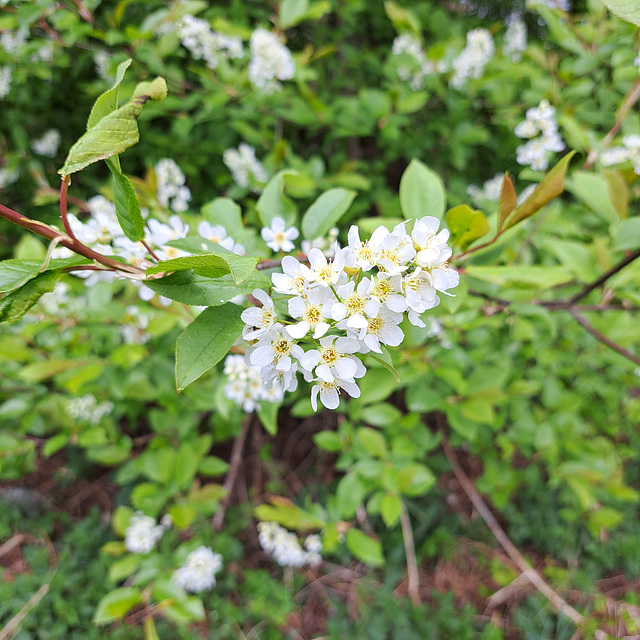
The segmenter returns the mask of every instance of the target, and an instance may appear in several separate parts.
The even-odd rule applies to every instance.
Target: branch
[[[570,308],[569,310],[573,318],[584,328],[598,340],[621,355],[638,365],[640,365],[640,358],[636,356],[616,343],[607,338],[590,324],[584,317],[579,314],[575,308]]]
[[[505,230],[500,230],[502,231],[497,232],[495,236],[490,240],[475,247],[468,249],[465,251],[452,257],[450,261],[454,262],[485,248],[492,245],[498,240]]]
[[[571,606],[548,585],[542,577],[527,561],[500,526],[493,514],[461,467],[448,441],[446,434],[446,426],[443,414],[437,412],[436,417],[442,437],[442,447],[458,481],[476,509],[500,544],[515,563],[518,568],[527,579],[545,596],[558,612],[565,615],[579,627],[585,622],[585,618]]]
[[[411,524],[408,512],[404,503],[401,504],[400,517],[407,564],[408,580],[408,594],[413,605],[417,607],[422,604],[419,593],[420,584],[419,583],[419,576],[416,558],[415,547]]]
[[[60,191],[60,213],[63,225],[68,236],[74,240],[77,240],[72,230],[67,217],[67,196],[70,183],[70,176],[66,174],[62,179]]]

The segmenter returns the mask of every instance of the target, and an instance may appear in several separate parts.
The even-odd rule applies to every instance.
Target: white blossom
[[[0,99],[4,98],[9,94],[11,86],[12,76],[12,72],[10,66],[0,67]]]
[[[6,168],[0,168],[0,189],[4,189],[9,185],[14,183],[18,180],[19,176],[19,169],[10,169]]]
[[[453,62],[452,66],[454,71],[454,75],[451,79],[450,84],[455,88],[460,88],[465,85],[469,79],[476,79],[481,77],[487,64],[492,58],[494,54],[494,44],[490,32],[485,29],[476,29],[467,33],[467,42],[465,48]]]
[[[255,156],[255,149],[251,146],[243,142],[239,145],[238,149],[231,148],[224,151],[223,156],[223,162],[228,167],[232,174],[233,178],[237,185],[243,188],[250,188],[255,192],[260,192],[268,179],[268,175],[263,165]]]
[[[300,346],[297,345],[289,335],[284,333],[282,325],[276,323],[272,328],[261,334],[254,349],[247,351],[250,365],[258,366],[264,370],[274,369],[277,372],[287,373],[293,367],[294,363],[292,359],[294,357],[300,360],[304,353]]]
[[[281,262],[281,266],[283,273],[272,273],[272,282],[274,286],[274,291],[282,294],[295,295],[300,295],[304,293],[309,283],[308,272],[306,265],[302,265],[297,259],[291,256],[284,256]]]
[[[256,410],[260,402],[264,401],[274,403],[282,401],[285,392],[278,380],[273,380],[269,389],[264,384],[259,367],[247,365],[243,356],[231,354],[225,359],[224,368],[224,374],[227,380],[224,389],[225,396],[241,407],[247,414]]]
[[[405,54],[413,58],[413,63],[410,68],[406,66],[402,65],[398,67],[398,74],[401,80],[408,82],[410,87],[414,91],[421,90],[424,86],[424,80],[426,76],[432,74],[436,71],[436,67],[433,61],[429,60],[426,56],[419,41],[410,34],[403,34],[396,37],[392,45],[392,54],[396,56]]]
[[[69,399],[66,404],[66,409],[68,414],[77,421],[87,423],[92,425],[96,425],[101,421],[103,417],[109,414],[113,411],[114,405],[109,401],[98,403],[97,399],[91,394],[87,394],[81,397]]]
[[[243,330],[242,337],[246,340],[253,340],[258,339],[263,335],[273,329],[277,322],[277,315],[275,310],[273,301],[267,293],[259,289],[255,289],[252,293],[252,296],[262,303],[262,307],[250,307],[242,312],[241,318],[246,325]]]
[[[280,83],[276,80],[289,80],[294,77],[296,68],[291,54],[287,47],[281,43],[276,35],[263,29],[256,29],[253,33],[250,40],[251,58],[249,65],[249,80],[259,89],[266,93],[272,93],[280,88]]]
[[[301,243],[301,251],[307,255],[312,248],[317,248],[323,251],[326,257],[330,258],[334,257],[336,248],[340,248],[337,245],[337,239],[339,231],[335,226],[329,230],[327,237],[314,238],[313,240],[303,240]]]
[[[286,326],[285,329],[290,336],[295,339],[303,338],[313,329],[313,339],[318,339],[325,335],[331,326],[327,321],[331,315],[331,309],[335,300],[333,293],[330,289],[318,287],[307,291],[305,297],[297,296],[288,300],[288,313],[294,318],[300,318],[300,322]]]
[[[98,51],[94,54],[94,63],[98,76],[104,80],[109,80],[110,78],[109,72],[110,64],[110,57],[107,51],[102,50]]]
[[[207,221],[203,221],[198,224],[197,231],[200,236],[221,246],[229,251],[233,251],[236,245],[236,244],[233,238],[227,235],[226,229],[221,225],[212,225]]]
[[[185,15],[177,26],[177,32],[182,44],[196,60],[204,60],[206,65],[211,69],[216,69],[219,64],[221,58],[241,58],[243,54],[242,40],[236,36],[232,36],[212,31],[208,23],[203,20],[190,15]]]
[[[316,379],[311,389],[311,404],[314,411],[317,411],[318,405],[318,396],[322,405],[328,409],[335,410],[339,405],[339,394],[341,390],[346,391],[349,396],[356,398],[360,397],[360,390],[356,383],[348,380],[335,379],[330,382],[320,379]]]
[[[519,62],[522,58],[522,53],[526,50],[527,44],[527,30],[524,22],[518,13],[513,13],[506,19],[507,29],[504,38],[503,54],[511,57],[512,62]]]
[[[126,317],[120,327],[121,335],[125,344],[143,344],[149,341],[151,336],[146,331],[151,317],[133,305],[126,307]]]
[[[317,535],[308,536],[305,542],[306,552],[302,547],[296,535],[274,522],[259,522],[258,527],[258,537],[261,547],[267,552],[272,554],[274,559],[281,566],[287,566],[298,568],[308,564],[316,567],[322,560],[320,553],[322,549],[322,543]]]
[[[361,329],[367,326],[367,320],[365,316],[375,317],[380,309],[380,302],[377,298],[369,296],[373,289],[373,281],[368,278],[362,278],[356,287],[355,281],[351,280],[345,284],[337,288],[338,301],[331,306],[331,316],[334,320],[339,321],[345,320],[346,326],[351,329]]]
[[[155,166],[157,197],[159,203],[164,207],[169,207],[176,213],[182,212],[188,210],[188,204],[191,198],[191,193],[189,189],[185,184],[186,178],[175,161],[171,159],[165,158],[159,161]]]
[[[8,54],[13,54],[20,48],[26,44],[27,40],[23,32],[18,30],[12,30],[6,29],[0,35],[0,45]]]
[[[61,136],[59,131],[55,129],[50,129],[40,138],[32,143],[32,148],[36,154],[48,157],[53,158],[57,155],[59,145],[61,140]]]
[[[138,511],[132,515],[125,533],[125,539],[124,543],[127,550],[133,553],[146,554],[153,550],[164,533],[164,527],[156,524],[154,518],[145,515]]]
[[[275,216],[271,222],[271,226],[262,228],[261,232],[261,236],[269,248],[275,252],[282,251],[287,254],[294,249],[294,245],[292,241],[298,238],[299,232],[297,228],[292,226],[287,229],[284,219],[279,216]]]
[[[532,170],[543,171],[547,169],[552,153],[562,151],[565,146],[563,141],[558,132],[558,126],[555,116],[555,108],[546,100],[542,100],[537,107],[528,109],[525,120],[518,124],[514,131],[516,136],[529,139],[526,144],[519,146],[516,150],[517,160],[519,164],[531,166]]]
[[[500,197],[505,174],[499,173],[484,183],[482,187],[472,184],[467,188],[467,192],[471,197],[476,206],[481,207],[485,199],[494,202],[498,202]]]
[[[185,591],[195,593],[209,590],[215,586],[216,582],[215,575],[223,566],[221,555],[213,552],[210,548],[202,545],[188,555],[183,565],[172,574],[172,580],[181,586]]]

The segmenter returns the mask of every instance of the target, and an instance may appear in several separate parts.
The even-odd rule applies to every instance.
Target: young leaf
[[[23,317],[26,313],[40,298],[44,294],[52,291],[60,279],[62,274],[58,271],[48,271],[34,277],[23,285],[6,296],[0,302],[0,322],[14,322]]]
[[[529,197],[510,214],[505,221],[503,227],[504,230],[509,229],[519,222],[530,217],[551,200],[560,194],[564,188],[564,178],[569,164],[576,152],[572,151],[567,154],[548,172]]]
[[[268,433],[273,436],[277,433],[277,421],[280,404],[267,402],[261,402],[258,408],[257,413],[261,423],[267,432]]]
[[[384,2],[385,12],[395,27],[400,31],[404,31],[408,27],[415,35],[419,35],[421,31],[421,26],[419,20],[412,11],[401,6],[390,0]]]
[[[279,25],[281,29],[285,30],[301,21],[309,9],[309,0],[282,0],[278,17]]]
[[[282,217],[287,225],[295,224],[297,213],[297,209],[295,205],[284,193],[284,179],[285,175],[294,175],[298,172],[288,170],[278,172],[269,182],[257,202],[256,206],[262,225],[266,227],[270,226],[274,217]]]
[[[120,108],[103,117],[72,146],[62,169],[57,172],[64,176],[81,170],[93,163],[119,154],[129,147],[137,143],[139,139],[137,120],[145,103],[149,100],[161,101],[166,97],[167,93],[166,83],[163,78],[158,77],[152,82],[143,82],[137,86],[130,101]]]
[[[240,256],[230,253],[222,254],[206,254],[176,258],[162,261],[147,270],[147,275],[165,272],[193,269],[197,275],[216,279],[230,273],[235,283],[240,284],[249,278],[254,272],[256,266],[260,259],[259,257],[252,257]]]
[[[132,59],[130,58],[120,63],[117,69],[115,81],[112,87],[98,97],[93,106],[87,122],[87,130],[92,128],[103,118],[117,109],[120,84],[124,78],[126,71],[132,63]]]
[[[384,559],[380,542],[368,536],[358,529],[350,529],[346,535],[346,545],[356,558],[370,566],[376,567],[384,564]]]
[[[176,382],[178,390],[181,391],[218,363],[227,353],[241,333],[244,324],[240,317],[242,309],[236,305],[229,303],[218,307],[206,308],[185,330],[178,338],[176,346]]]
[[[602,0],[604,5],[613,13],[620,18],[635,25],[640,27],[640,6],[636,0]]]
[[[106,159],[106,163],[112,173],[113,179],[113,187],[115,208],[118,221],[126,237],[132,241],[138,241],[144,238],[144,220],[141,215],[139,199],[135,190],[128,177],[123,174],[120,169],[120,164],[117,157]]]
[[[517,207],[517,197],[512,179],[507,171],[504,177],[501,190],[498,207],[498,232],[502,229],[504,223],[513,210]]]
[[[322,237],[332,228],[349,208],[357,192],[347,190],[342,188],[335,188],[327,191],[319,196],[316,200],[309,208],[303,216],[301,225],[302,229],[303,237],[311,240]]]
[[[394,376],[396,382],[400,382],[400,376],[398,372],[395,368],[392,362],[391,357],[388,351],[385,347],[381,347],[383,353],[379,354],[372,352],[367,353],[367,355],[381,364]]]
[[[461,250],[465,250],[471,243],[487,234],[490,227],[485,217],[481,211],[474,211],[467,205],[460,205],[448,211],[445,216],[446,223],[452,235],[451,240],[451,245],[460,247]]]
[[[213,200],[202,206],[201,212],[205,219],[213,225],[220,225],[224,227],[228,234],[236,238],[237,232],[243,228],[241,209],[231,198],[221,197]]]
[[[399,191],[401,208],[405,219],[416,219],[426,216],[433,216],[442,219],[445,209],[446,194],[442,180],[438,175],[419,160],[413,158],[401,179]]]
[[[105,595],[98,603],[94,616],[94,623],[99,624],[106,624],[120,619],[134,606],[141,602],[142,598],[140,589],[133,587],[124,587],[113,590]]]

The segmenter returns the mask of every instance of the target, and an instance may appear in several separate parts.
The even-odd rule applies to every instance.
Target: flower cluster
[[[482,187],[472,184],[467,187],[467,193],[472,199],[475,205],[481,207],[485,199],[494,202],[498,202],[500,197],[501,192],[504,179],[504,174],[500,173],[486,181]]]
[[[336,242],[338,237],[339,231],[337,227],[333,227],[329,231],[326,237],[322,237],[316,238],[310,241],[304,239],[301,243],[301,251],[307,255],[312,248],[317,248],[323,251],[324,255],[328,258],[332,258],[335,254]]]
[[[246,255],[246,251],[243,245],[237,242],[231,237],[227,233],[226,229],[221,225],[212,225],[207,221],[203,221],[198,224],[197,231],[199,236],[205,239],[215,243],[227,250],[238,255]],[[203,245],[203,249],[207,249],[206,245]]]
[[[59,131],[55,129],[49,129],[40,139],[33,141],[32,146],[33,150],[36,154],[48,157],[53,159],[57,154],[61,139],[61,136]]]
[[[191,197],[191,191],[185,184],[186,178],[175,161],[171,159],[163,158],[155,166],[157,197],[159,203],[164,207],[170,207],[175,213],[186,211]]]
[[[263,386],[259,368],[247,365],[243,356],[239,355],[228,355],[224,364],[224,374],[227,380],[224,389],[225,396],[241,407],[247,414],[256,410],[260,402],[278,403],[282,401],[284,394],[282,387],[276,382],[268,390]]]
[[[263,165],[255,156],[255,149],[251,146],[245,143],[240,143],[238,149],[231,148],[224,151],[223,156],[223,161],[232,173],[234,181],[242,188],[250,187],[252,191],[259,192],[267,181],[268,177],[267,173]]]
[[[241,58],[243,54],[243,48],[241,38],[212,31],[209,25],[206,21],[186,14],[177,26],[177,32],[182,44],[196,60],[204,60],[206,65],[211,69],[216,69],[219,64],[220,58]]]
[[[298,229],[292,226],[287,229],[284,219],[276,215],[271,222],[271,226],[262,228],[261,232],[261,236],[269,248],[276,252],[280,251],[287,253],[293,251],[294,245],[292,241],[298,238],[299,234]]]
[[[17,169],[0,168],[0,189],[3,189],[9,185],[14,183],[18,180],[19,176],[19,170]]]
[[[111,59],[108,52],[103,50],[101,51],[97,51],[94,56],[94,63],[98,76],[104,80],[110,80],[109,68],[110,70]]]
[[[389,231],[385,226],[377,227],[369,240],[361,241],[358,227],[352,226],[348,234],[348,247],[336,248],[334,258],[329,261],[320,249],[310,249],[307,265],[290,256],[282,258],[282,272],[271,275],[275,293],[288,296],[288,314],[294,320],[280,322],[272,299],[265,291],[255,290],[252,294],[263,306],[244,310],[241,317],[246,324],[242,338],[253,343],[245,354],[247,365],[259,367],[263,385],[268,389],[277,381],[286,392],[296,388],[298,370],[311,385],[311,404],[316,411],[318,396],[325,407],[335,410],[339,403],[339,393],[343,390],[353,398],[361,395],[355,379],[364,377],[366,370],[358,354],[383,353],[383,346],[398,346],[405,336],[399,325],[405,314],[414,326],[425,327],[420,315],[439,304],[438,292],[446,292],[458,284],[460,275],[446,264],[453,253],[446,243],[450,233],[446,230],[438,231],[439,219],[427,216],[416,221],[410,234],[405,229],[406,221]],[[300,342],[312,346],[305,352]],[[374,269],[372,276],[364,275]]]
[[[553,9],[559,9],[565,11],[571,11],[571,4],[570,0],[526,0],[526,7],[529,8],[534,7],[541,4]]]
[[[0,45],[7,53],[12,54],[26,44],[27,40],[23,32],[16,30],[15,31],[9,30],[4,30],[0,35]]]
[[[103,417],[109,414],[113,411],[114,405],[109,401],[98,403],[97,399],[92,394],[88,394],[81,397],[69,399],[66,404],[67,413],[75,420],[85,422],[92,425],[96,425],[101,421]]]
[[[527,31],[526,26],[521,16],[517,13],[513,13],[506,19],[507,29],[504,38],[503,54],[510,56],[513,62],[519,62],[522,58],[522,53],[526,50],[527,44]]]
[[[450,82],[451,86],[455,88],[460,88],[465,85],[469,79],[476,79],[481,77],[487,64],[493,57],[495,49],[493,41],[490,32],[485,29],[475,29],[467,33],[467,42],[465,48],[454,61],[452,65],[454,72]]]
[[[131,305],[126,308],[126,316],[120,328],[122,339],[125,344],[143,344],[149,341],[150,335],[146,332],[150,319],[150,315],[143,313],[137,306]]]
[[[562,151],[565,146],[563,141],[558,132],[558,124],[555,117],[555,108],[551,106],[547,100],[542,100],[537,107],[528,109],[526,113],[526,118],[515,127],[514,133],[517,137],[528,139],[527,143],[518,147],[516,151],[518,164],[530,166],[533,170],[542,171],[546,170],[552,153]]]
[[[278,80],[289,80],[294,77],[296,68],[291,53],[287,47],[283,45],[275,34],[260,28],[255,30],[252,34],[250,41],[251,59],[249,65],[249,78],[250,82],[265,93],[270,94],[278,90],[281,86]]]
[[[601,151],[599,155],[599,161],[604,166],[610,166],[630,162],[636,174],[640,175],[640,135],[634,134],[622,137],[622,146],[614,147]]]
[[[222,555],[215,553],[208,547],[202,545],[188,555],[183,565],[172,574],[172,580],[182,587],[185,591],[195,593],[211,589],[216,583],[215,575],[222,567]]]
[[[409,34],[402,34],[394,39],[392,46],[392,55],[397,56],[406,55],[413,59],[413,63],[410,66],[402,65],[398,67],[398,75],[401,80],[409,83],[410,88],[414,91],[421,90],[424,86],[424,80],[426,76],[433,74],[436,70],[436,65],[426,57],[425,53],[420,43],[416,38]]]
[[[138,511],[132,515],[125,533],[125,539],[124,543],[127,550],[132,553],[145,554],[153,550],[163,534],[166,527],[163,524],[157,525],[155,519]]]
[[[12,76],[12,72],[10,67],[6,66],[0,68],[0,99],[4,98],[9,94],[11,86]]]
[[[298,568],[308,564],[315,567],[321,563],[322,542],[318,534],[312,534],[306,537],[303,547],[295,534],[282,527],[275,522],[259,522],[258,527],[258,536],[261,547],[266,551],[272,554],[276,562],[281,566],[287,566]]]

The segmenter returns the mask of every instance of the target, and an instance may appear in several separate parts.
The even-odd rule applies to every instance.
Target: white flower
[[[486,65],[492,58],[494,54],[494,44],[490,32],[484,29],[476,29],[467,33],[467,43],[465,48],[453,62],[454,75],[451,79],[450,84],[455,88],[461,88],[466,83],[468,79],[481,77]]]
[[[11,54],[16,52],[20,48],[26,44],[27,40],[23,32],[17,30],[15,31],[6,29],[0,35],[0,45],[7,53]]]
[[[309,252],[308,257],[310,266],[301,265],[301,270],[306,280],[320,286],[327,287],[337,284],[344,272],[345,260],[344,255],[342,251],[337,251],[333,260],[329,262],[321,250],[314,248]]]
[[[361,345],[354,339],[345,337],[327,336],[319,340],[320,346],[319,350],[309,350],[299,359],[301,366],[308,372],[315,370],[316,377],[323,381],[331,383],[335,381],[344,382],[353,382],[355,378],[363,377],[366,371],[361,361],[352,355],[359,351]]]
[[[365,271],[371,270],[378,260],[380,256],[382,239],[390,232],[383,226],[376,228],[370,238],[365,241],[361,241],[359,235],[359,228],[354,225],[350,227],[348,234],[348,247],[346,249],[350,257],[349,266],[355,265]]]
[[[157,197],[159,203],[164,207],[170,206],[175,213],[186,211],[191,197],[191,192],[185,185],[186,178],[175,161],[171,159],[165,158],[159,161],[155,166]]]
[[[610,166],[626,162],[629,158],[629,153],[627,148],[623,147],[612,147],[614,148],[605,149],[599,153],[599,161],[604,166]]]
[[[296,535],[288,531],[274,522],[259,522],[258,527],[258,537],[261,547],[267,552],[272,554],[277,563],[281,566],[301,567],[306,564],[316,566],[320,563],[322,558],[319,554],[322,548],[322,544],[317,535],[308,536],[313,540],[308,547],[306,543],[307,552],[303,550]]]
[[[313,338],[318,339],[325,335],[331,326],[325,320],[331,316],[331,308],[335,300],[333,293],[330,289],[318,287],[307,291],[305,297],[297,296],[288,300],[288,313],[294,318],[301,318],[300,322],[285,327],[286,332],[293,338],[299,339],[307,335],[310,330],[314,329]]]
[[[210,589],[214,587],[216,583],[215,575],[222,567],[222,557],[219,553],[214,553],[210,548],[203,545],[199,547],[194,551],[189,553],[183,565],[172,574],[172,579],[186,591],[196,593]]]
[[[273,403],[282,402],[284,391],[281,381],[274,377],[270,382],[269,388],[264,384],[259,367],[247,366],[244,356],[239,355],[228,355],[224,364],[224,373],[227,378],[227,382],[224,388],[225,395],[246,412],[250,413],[256,410],[259,402],[264,401]]]
[[[197,231],[200,236],[212,242],[214,242],[227,250],[232,251],[235,245],[234,239],[227,235],[226,229],[221,225],[212,225],[207,221],[203,221],[198,224]]]
[[[253,33],[250,40],[251,58],[249,65],[249,79],[251,83],[266,93],[272,93],[281,87],[277,80],[288,80],[294,77],[296,68],[291,54],[287,47],[280,42],[277,36],[263,29],[256,29]]]
[[[307,277],[309,270],[307,266],[301,264],[297,259],[291,256],[284,256],[281,262],[281,266],[283,273],[273,273],[271,278],[276,292],[289,295],[299,295],[303,293],[307,287],[309,281]]]
[[[429,274],[423,273],[421,268],[417,268],[416,270],[404,279],[403,284],[405,292],[405,298],[406,306],[409,311],[408,316],[409,321],[415,326],[424,327],[425,325],[419,317],[425,311],[436,307],[440,301]],[[395,311],[400,310],[396,307]]]
[[[114,405],[108,401],[98,403],[96,398],[91,393],[81,397],[69,399],[66,404],[67,413],[76,420],[90,424],[96,425],[101,421],[104,416],[109,414],[113,411]]]
[[[382,268],[391,275],[398,275],[407,270],[409,261],[413,260],[416,254],[411,237],[407,234],[405,229],[406,221],[395,226],[392,232],[388,232],[381,238],[379,249],[380,249],[379,256],[376,262],[377,266]]]
[[[164,533],[164,527],[156,524],[156,521],[151,517],[145,515],[138,511],[132,515],[128,526],[125,533],[125,539],[124,543],[127,550],[133,553],[145,554],[151,552]]]
[[[255,289],[252,293],[253,297],[262,303],[262,307],[251,307],[242,311],[241,318],[247,326],[244,327],[242,336],[246,340],[254,340],[259,338],[264,334],[270,331],[277,324],[277,314],[275,310],[273,301],[267,293],[259,289]]]
[[[507,29],[504,38],[504,43],[503,54],[510,56],[513,62],[519,62],[522,58],[522,52],[524,52],[527,46],[527,31],[526,26],[521,17],[518,13],[513,13],[506,19]]]
[[[331,317],[337,321],[341,321],[346,318],[346,326],[351,329],[361,329],[367,326],[367,320],[365,316],[373,317],[376,316],[380,308],[380,301],[376,298],[370,296],[373,289],[373,281],[368,278],[362,278],[356,287],[355,281],[351,280],[337,289],[337,293],[339,301],[333,304],[331,308]]]
[[[109,74],[110,62],[110,57],[108,52],[102,50],[96,52],[94,56],[94,63],[98,76],[104,80],[108,80],[111,79]]]
[[[299,360],[304,354],[302,348],[295,344],[288,334],[284,335],[282,326],[276,323],[271,329],[260,335],[258,342],[254,349],[247,352],[249,359],[251,365],[258,366],[262,369],[274,369],[277,371],[285,373],[289,371],[293,366],[292,356]],[[269,371],[266,371],[260,375],[265,375]]]
[[[148,238],[151,243],[158,247],[163,247],[167,242],[185,238],[189,231],[189,225],[182,220],[178,215],[171,215],[168,220],[167,224],[158,221],[154,219],[149,219],[147,223],[149,231]]]
[[[61,138],[59,130],[50,129],[39,139],[34,141],[32,144],[33,149],[36,154],[46,156],[51,158],[56,157]]]
[[[377,317],[368,319],[368,324],[366,328],[362,329],[358,336],[361,343],[360,353],[367,353],[372,350],[377,353],[383,353],[380,344],[384,344],[390,346],[398,346],[404,338],[404,334],[398,325],[402,320],[402,314],[392,312],[385,308],[382,308]]]
[[[6,66],[0,68],[0,99],[4,98],[5,96],[9,94],[11,85],[12,77],[12,72],[10,67]]]
[[[410,88],[414,91],[418,91],[424,87],[424,80],[426,76],[435,72],[436,68],[435,64],[427,58],[418,40],[409,34],[403,34],[395,38],[392,47],[392,54],[395,56],[405,54],[413,58],[414,62],[412,70],[404,66],[398,67],[398,74],[401,79],[409,82]]]
[[[505,174],[497,174],[493,177],[485,182],[482,188],[480,188],[476,185],[469,185],[467,192],[471,197],[475,205],[481,207],[485,199],[494,202],[498,202],[500,197]]]
[[[223,162],[228,167],[232,174],[233,178],[237,185],[243,188],[250,187],[253,192],[260,192],[268,179],[268,175],[263,165],[255,156],[255,149],[251,146],[243,142],[239,145],[238,149],[231,148],[224,151],[223,156]]]
[[[307,255],[312,248],[317,248],[323,251],[326,257],[330,258],[334,257],[336,248],[340,248],[337,244],[337,239],[339,231],[335,226],[329,230],[327,237],[322,237],[316,238],[310,241],[304,239],[301,243],[301,251]]]
[[[124,322],[120,328],[124,344],[144,344],[150,340],[150,336],[146,331],[150,320],[150,316],[142,312],[137,306],[131,305],[126,308],[127,315]]]
[[[322,404],[327,408],[333,410],[339,406],[339,393],[341,389],[345,390],[349,396],[356,398],[360,397],[360,390],[355,382],[344,380],[334,379],[331,383],[317,378],[311,390],[311,404],[314,411],[317,411],[317,401],[319,396]]]
[[[18,180],[19,176],[19,170],[17,169],[0,168],[0,189],[3,189],[7,186],[14,183]]]
[[[210,69],[215,69],[219,64],[220,58],[240,58],[244,55],[241,38],[212,31],[207,22],[190,15],[185,15],[177,26],[177,32],[183,46],[190,52],[194,59],[198,60],[203,59]]]
[[[293,240],[297,239],[299,235],[298,229],[292,226],[285,230],[285,222],[282,217],[276,216],[271,222],[271,226],[262,228],[261,232],[261,236],[266,243],[274,252],[281,251],[286,253],[291,252],[294,248]]]

